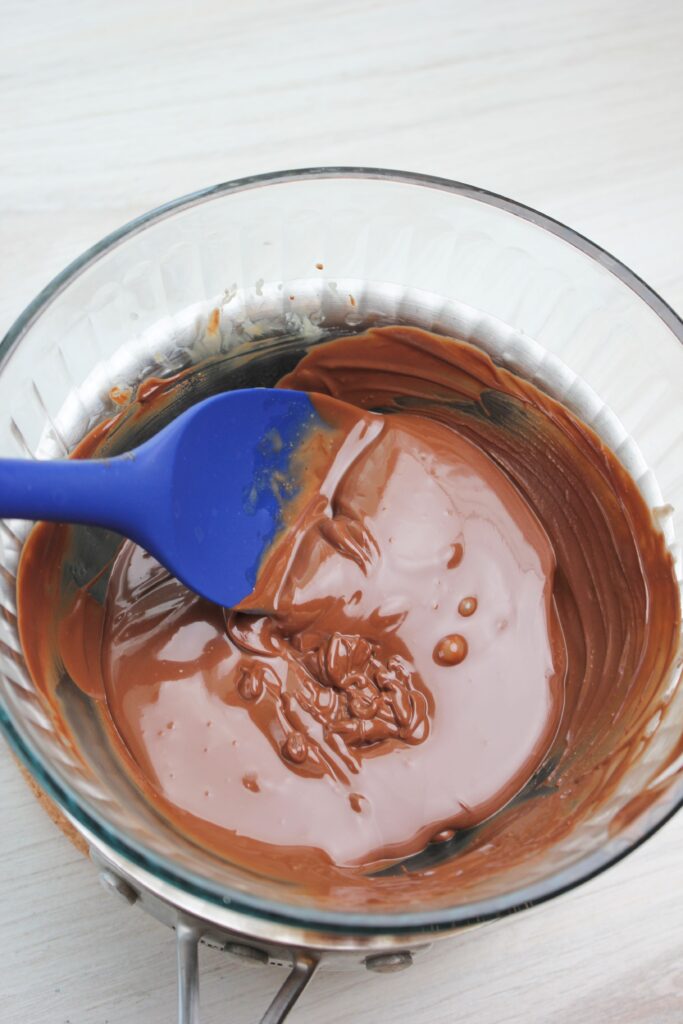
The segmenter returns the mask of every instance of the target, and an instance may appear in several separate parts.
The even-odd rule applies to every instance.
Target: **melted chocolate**
[[[102,713],[138,785],[177,827],[227,858],[281,878],[302,878],[321,901],[344,885],[347,903],[411,900],[392,876],[367,878],[367,872],[420,853],[429,841],[437,861],[413,869],[435,900],[446,900],[455,879],[463,892],[504,867],[544,851],[605,799],[642,749],[647,723],[659,705],[678,642],[680,611],[671,560],[633,481],[599,439],[570,412],[471,346],[407,328],[383,328],[316,347],[281,384],[344,400],[362,410],[340,435],[308,450],[315,485],[290,513],[287,529],[261,566],[255,594],[228,614],[190,593],[136,545],[125,541],[114,562],[104,606],[82,589],[56,628],[25,613],[45,600],[65,556],[64,528],[44,524],[32,533],[19,574],[22,641],[35,680],[47,688],[51,677],[49,644],[60,643],[63,662],[77,683],[101,699]],[[524,787],[544,798],[511,801]],[[471,835],[457,857],[446,860],[452,846]]]
[[[145,778],[169,804],[226,831],[225,846],[230,849],[230,831],[261,844],[312,847],[340,866],[369,865],[415,853],[444,826],[467,827],[489,816],[512,797],[533,773],[554,735],[561,711],[564,651],[552,602],[553,555],[544,532],[506,477],[477,448],[444,425],[401,413],[369,420],[377,429],[369,442],[336,445],[321,482],[262,567],[254,595],[227,618],[172,579],[152,558],[128,541],[116,559],[109,584],[101,655],[107,711]],[[458,601],[476,591],[479,603],[455,656],[434,656],[458,620]],[[449,568],[454,542],[464,550],[458,567]],[[270,616],[248,614],[247,608],[273,607]]]

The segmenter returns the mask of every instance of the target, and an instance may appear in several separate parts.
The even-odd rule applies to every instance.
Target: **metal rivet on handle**
[[[133,905],[138,900],[138,895],[134,889],[123,879],[118,876],[112,871],[108,869],[102,869],[99,874],[99,880],[104,889],[116,896],[122,901],[129,905]]]
[[[389,973],[401,971],[411,966],[413,962],[412,954],[408,951],[387,954],[381,954],[370,956],[365,959],[365,965],[368,970],[379,973]]]
[[[268,954],[263,949],[245,944],[230,942],[226,942],[223,947],[224,951],[245,961],[256,963],[264,964],[268,962],[269,958]]]

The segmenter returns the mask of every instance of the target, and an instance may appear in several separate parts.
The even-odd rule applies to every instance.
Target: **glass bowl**
[[[202,396],[221,388],[273,383],[299,358],[307,344],[381,323],[407,323],[468,338],[575,409],[609,444],[631,472],[661,525],[681,579],[680,553],[674,538],[683,536],[683,322],[641,279],[596,245],[543,214],[474,187],[425,176],[363,168],[321,168],[258,176],[216,186],[161,206],[104,239],[57,276],[16,321],[0,346],[0,455],[49,458],[65,456],[91,428],[118,410],[118,403],[144,379],[202,366]],[[254,875],[196,847],[155,814],[124,775],[106,742],[91,703],[64,677],[58,690],[69,729],[59,730],[26,669],[16,626],[16,569],[29,524],[0,523],[0,725],[11,745],[43,788],[84,829],[143,869],[195,896],[262,920],[355,935],[435,933],[508,913],[562,892],[615,862],[659,827],[683,802],[683,778],[674,759],[683,731],[683,688],[677,687],[680,661],[669,684],[666,712],[649,721],[642,754],[601,809],[583,820],[541,858],[502,869],[477,891],[454,892],[434,903],[422,898],[418,885],[398,893],[395,904],[352,908],[342,887],[323,905],[313,904],[299,887]],[[112,541],[96,531],[82,531],[73,572],[85,572],[102,560]]]

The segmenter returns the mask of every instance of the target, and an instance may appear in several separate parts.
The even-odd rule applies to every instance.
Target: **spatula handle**
[[[136,492],[134,456],[121,456],[105,460],[8,460],[0,460],[0,518],[73,522],[118,528],[123,512],[128,519],[130,512],[130,494]]]

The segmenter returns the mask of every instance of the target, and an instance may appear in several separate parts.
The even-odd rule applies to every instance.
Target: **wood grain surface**
[[[422,171],[467,181],[512,196],[568,223],[618,255],[679,310],[683,310],[683,6],[679,0],[514,0],[346,0],[345,4],[318,0],[118,0],[0,0],[0,333],[49,279],[86,247],[133,216],[179,194],[246,174],[305,165],[364,164]],[[575,1024],[679,1024],[683,1017],[683,814],[631,856],[586,886],[549,904],[439,946],[430,959],[397,976],[320,974],[291,1018],[301,1024],[394,1024]],[[94,871],[44,814],[3,744],[0,748],[0,1018],[4,1024],[165,1024],[175,1018],[174,938],[164,928],[100,891]],[[202,951],[202,1024],[252,1024],[282,979],[277,969],[243,967],[214,951]]]

